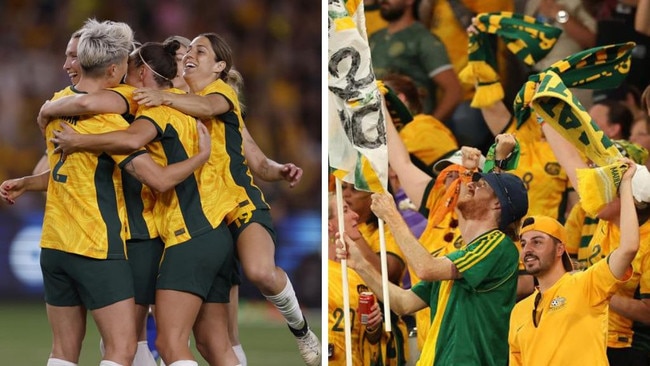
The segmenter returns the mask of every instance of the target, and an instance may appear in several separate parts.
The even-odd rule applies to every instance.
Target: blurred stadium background
[[[311,324],[320,329],[321,279],[321,43],[321,3],[312,1],[209,0],[114,0],[109,2],[96,0],[0,0],[0,83],[6,90],[0,94],[0,181],[30,174],[45,148],[42,136],[35,123],[35,118],[42,103],[70,82],[62,69],[65,47],[70,35],[89,17],[127,22],[134,29],[138,42],[161,41],[172,34],[191,38],[204,31],[221,33],[233,47],[236,68],[244,75],[245,87],[243,100],[247,108],[247,126],[257,143],[268,156],[280,162],[293,162],[305,169],[302,182],[293,190],[283,183],[259,183],[272,207],[279,241],[276,254],[277,263],[289,273],[299,298],[308,311]],[[43,365],[49,351],[49,330],[42,301],[42,282],[39,265],[39,243],[44,203],[43,194],[28,193],[13,207],[0,202],[0,358],[12,365]],[[279,365],[301,364],[294,343],[275,310],[269,309],[256,288],[246,282],[242,287],[242,341],[254,364],[272,364],[275,354]],[[95,364],[97,334],[90,321],[82,364]]]

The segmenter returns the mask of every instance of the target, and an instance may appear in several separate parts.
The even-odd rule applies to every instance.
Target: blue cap
[[[507,173],[497,173],[491,172],[489,173],[474,173],[473,180],[476,181],[482,178],[486,181],[495,193],[500,203],[501,209],[501,219],[498,227],[503,230],[509,225],[514,222],[521,219],[528,212],[528,202],[527,191],[521,179],[513,174]]]

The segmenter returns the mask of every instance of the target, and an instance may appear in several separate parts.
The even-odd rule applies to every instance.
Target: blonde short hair
[[[80,65],[85,73],[92,76],[98,76],[102,74],[109,65],[114,64],[126,59],[132,49],[134,40],[134,33],[128,24],[120,22],[106,21],[100,22],[95,19],[88,19],[80,31],[82,32],[78,46],[78,60]]]

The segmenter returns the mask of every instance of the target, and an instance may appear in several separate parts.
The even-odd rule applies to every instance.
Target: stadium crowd
[[[343,222],[331,192],[328,212],[330,285],[350,293],[353,365],[650,365],[650,257],[648,175],[650,92],[647,1],[569,0],[502,1],[440,0],[365,0],[363,6],[371,64],[386,103],[389,193],[371,193],[343,182]],[[376,325],[360,325],[356,315],[359,292],[371,289],[379,302],[389,296],[391,313],[383,315],[384,322],[390,322],[392,331],[377,335]],[[330,295],[328,318],[329,364],[346,365],[342,297]],[[382,292],[378,219],[383,219],[390,285],[388,293]],[[341,289],[340,261],[345,259],[349,270],[350,288]],[[344,221],[343,238],[335,233]],[[334,177],[330,175],[330,192],[334,191]],[[347,2],[351,18],[357,16]]]

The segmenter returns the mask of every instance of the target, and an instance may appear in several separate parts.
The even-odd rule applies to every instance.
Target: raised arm
[[[610,254],[608,264],[613,275],[618,279],[624,279],[626,273],[639,248],[640,235],[639,232],[639,224],[631,188],[632,184],[632,178],[636,170],[636,164],[630,159],[623,160],[630,166],[623,176],[619,188],[619,194],[621,203],[620,214],[620,245]]]
[[[647,36],[650,36],[650,0],[639,0],[637,5],[635,17],[635,23],[634,23],[636,31]]]
[[[110,90],[102,90],[88,94],[81,94],[64,97],[53,101],[46,101],[41,107],[37,120],[37,122],[42,130],[52,117],[61,116],[72,116],[88,114],[93,114],[112,113],[123,114],[129,111],[128,102],[119,94]]]
[[[503,132],[508,126],[512,117],[512,115],[501,99],[490,106],[481,108],[481,112],[484,119],[491,133],[495,136]]]
[[[423,195],[427,185],[432,179],[429,175],[422,171],[411,162],[409,154],[405,146],[393,124],[392,120],[386,110],[384,114],[386,120],[388,147],[388,158],[391,168],[395,171],[406,194],[416,207],[420,207],[422,202]]]
[[[433,76],[432,80],[441,91],[440,95],[442,96],[437,103],[436,107],[432,114],[436,118],[441,121],[447,121],[452,115],[456,107],[462,100],[463,92],[462,87],[454,70],[452,69],[448,69]]]
[[[430,281],[447,280],[459,278],[460,276],[455,266],[448,257],[433,257],[418,241],[404,221],[396,207],[393,199],[391,195],[387,193],[377,193],[372,195],[372,202],[371,209],[378,217],[384,220],[389,227],[396,241],[406,258],[408,266],[415,272],[417,276],[423,280]]]
[[[199,153],[183,161],[168,165],[164,167],[154,162],[150,155],[146,153],[140,154],[124,165],[123,169],[140,181],[141,183],[145,184],[157,192],[164,192],[174,187],[183,181],[209,159],[211,139],[207,129],[201,122],[197,122],[197,129],[199,137]]]
[[[57,147],[55,152],[63,152],[66,154],[71,154],[78,151],[105,152],[120,154],[125,154],[141,148],[154,139],[158,133],[152,122],[146,119],[136,119],[127,129],[98,134],[82,134],[78,133],[64,122],[60,123],[60,130],[55,130],[51,142],[55,143]]]
[[[225,113],[232,109],[232,105],[223,95],[217,94],[211,94],[204,96],[193,94],[179,94],[146,88],[135,89],[133,98],[141,105],[152,106],[167,105],[184,113],[201,119],[205,119]]]
[[[542,123],[542,130],[553,151],[559,162],[566,172],[569,179],[572,185],[579,195],[581,194],[577,190],[578,185],[576,169],[588,167],[576,148],[547,123]]]
[[[244,125],[242,133],[244,153],[248,165],[253,173],[257,176],[266,181],[271,182],[275,181],[286,180],[291,188],[298,184],[302,176],[303,172],[301,168],[291,163],[281,164],[269,158],[263,153],[250,134]]]
[[[344,234],[346,249],[344,249],[341,240],[337,238],[337,248],[336,250],[338,259],[346,259],[349,267],[353,269],[361,276],[365,283],[375,294],[380,301],[383,301],[383,290],[381,278],[381,274],[365,258],[362,253],[360,253],[356,243],[345,234]],[[424,308],[428,305],[414,293],[411,291],[403,289],[393,283],[388,283],[388,291],[390,299],[390,306],[393,311],[399,315],[411,314]]]

